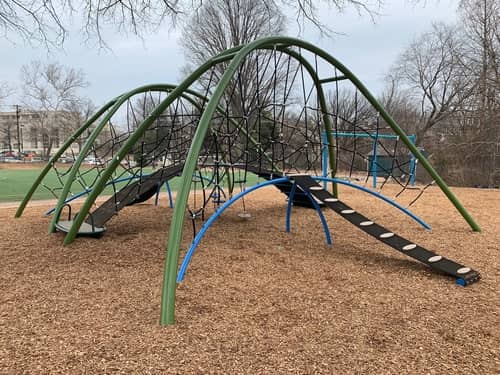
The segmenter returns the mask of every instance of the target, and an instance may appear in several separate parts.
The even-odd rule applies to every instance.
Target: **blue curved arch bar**
[[[327,222],[320,207],[317,203],[313,196],[307,191],[304,192],[309,199],[313,205],[319,216],[325,233],[326,241],[328,245],[332,245],[331,235],[328,226]],[[286,219],[285,229],[288,234],[291,230],[291,212],[293,204],[293,198],[294,198],[297,186],[296,183],[293,183],[288,197]]]
[[[245,190],[235,195],[219,207],[204,224],[193,240],[183,260],[177,276],[177,282],[182,282],[191,259],[196,249],[207,230],[222,213],[224,211],[239,199],[248,194],[260,188],[267,186],[290,181],[288,177],[281,177],[273,180],[265,181],[248,188]],[[328,229],[326,225],[326,221],[323,216],[322,221],[327,241],[331,241]],[[322,215],[321,210],[315,201],[317,209],[321,219]]]
[[[351,187],[362,191],[370,194],[376,197],[393,206],[398,209],[418,223],[427,230],[432,230],[431,226],[410,211],[393,200],[379,193],[365,187],[357,185],[348,181],[340,179],[320,176],[312,176],[313,179],[326,182],[331,182]]]
[[[172,208],[173,208],[173,202],[171,190],[170,186],[169,181],[166,181],[165,184],[168,195],[169,201],[169,207]]]
[[[164,185],[168,194],[169,204],[169,208],[173,208],[173,203],[170,186],[168,181],[166,181]],[[160,195],[162,185],[160,184],[158,187],[155,198],[155,206],[158,206],[159,200],[159,193]]]
[[[280,178],[262,182],[251,187],[235,195],[230,199],[220,206],[209,218],[204,224],[193,240],[184,258],[180,268],[178,272],[177,278],[177,282],[182,282],[183,280],[190,261],[196,249],[202,238],[208,229],[213,223],[222,213],[224,211],[240,198],[249,193],[263,187],[289,181],[287,177]]]
[[[319,216],[325,232],[326,240],[326,241],[328,245],[332,245],[331,235],[329,230],[328,225],[319,205],[309,191],[305,190],[303,190],[304,192],[308,197],[312,203],[314,207],[318,213]]]

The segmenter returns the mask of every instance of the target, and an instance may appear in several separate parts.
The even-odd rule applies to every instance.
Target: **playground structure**
[[[16,212],[16,217],[20,217],[32,195],[49,172],[57,174],[60,186],[48,187],[58,199],[52,213],[49,232],[60,231],[65,233],[64,244],[69,244],[79,235],[96,235],[104,233],[108,220],[127,206],[146,201],[159,192],[173,177],[180,176],[168,239],[162,295],[161,325],[174,324],[176,283],[182,281],[197,246],[212,223],[229,207],[249,193],[269,185],[276,185],[288,198],[285,225],[289,232],[292,206],[301,205],[314,209],[319,216],[328,245],[333,241],[321,207],[330,209],[363,231],[400,252],[455,278],[460,285],[468,285],[480,279],[476,271],[429,251],[375,223],[340,200],[337,185],[342,184],[365,191],[402,211],[427,229],[426,223],[396,201],[399,192],[393,199],[382,194],[383,185],[390,182],[400,187],[400,193],[410,188],[417,190],[416,199],[422,196],[426,187],[413,187],[417,160],[473,229],[479,231],[479,227],[412,141],[364,86],[345,66],[327,53],[306,42],[291,38],[271,37],[227,50],[209,60],[178,85],[149,85],[122,94],[105,105],[70,137],[44,168]],[[359,117],[357,104],[349,114],[326,100],[326,89],[338,94],[340,85],[348,87],[356,98],[365,98],[372,110]],[[393,151],[388,150],[384,139],[398,139],[408,151],[410,161],[407,175],[403,174]],[[56,162],[76,139],[86,136],[85,143],[69,169],[61,169]],[[375,188],[378,170],[383,170],[384,182],[375,190],[339,177],[343,172],[364,174],[367,183],[371,172]],[[192,223],[194,238],[179,269],[180,247],[186,212]],[[74,196],[84,196],[85,200],[78,213],[71,213],[71,202]],[[376,162],[379,148],[395,161],[389,166]],[[371,157],[360,148],[360,139],[370,139],[373,152]],[[205,221],[206,207],[215,205],[215,212]],[[94,204],[100,195],[110,195],[102,205]],[[348,142],[342,141],[342,134],[357,134]],[[90,166],[83,163],[90,156],[96,161]],[[198,231],[196,223],[200,218],[204,221]],[[67,209],[68,220],[61,220]],[[243,202],[243,218],[247,215]]]
[[[397,145],[399,140],[399,136],[390,134],[368,133],[364,132],[360,133],[335,132],[331,133],[334,138],[365,138],[370,139],[372,152],[368,154],[367,167],[367,177],[371,176],[373,189],[377,187],[377,179],[379,176],[387,179],[389,177],[408,177],[410,181],[410,186],[415,186],[417,160],[411,152],[407,158],[409,160],[401,160],[397,153]],[[323,177],[328,177],[328,141],[326,131],[323,135],[323,149],[322,153],[323,165]],[[388,140],[393,140],[396,142],[391,155],[384,147],[385,154],[382,158],[379,154],[379,140]],[[416,139],[416,135],[408,135],[408,138],[414,146]],[[348,171],[352,174],[353,167],[352,163]]]

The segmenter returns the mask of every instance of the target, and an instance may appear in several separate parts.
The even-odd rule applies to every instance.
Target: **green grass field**
[[[41,171],[41,169],[0,169],[0,202],[8,202],[21,201],[24,197]],[[63,186],[55,173],[52,169],[47,175],[42,183],[38,188],[32,198],[34,200],[56,199]],[[75,182],[72,186],[72,193],[76,194],[84,190],[84,186],[92,186],[97,176],[96,170],[90,170],[82,176],[83,180],[81,183]],[[173,191],[177,190],[181,179],[177,177],[169,181],[170,186]],[[247,177],[247,185],[250,186],[257,183],[257,177],[250,173]],[[114,192],[112,187],[108,187],[101,195],[110,195]],[[125,181],[117,186],[124,186]],[[202,188],[198,182],[197,187]],[[146,170],[149,174],[152,170]],[[59,169],[60,173],[65,170]]]
[[[18,201],[22,200],[40,172],[40,170],[28,169],[10,170],[12,169],[0,169],[0,202]],[[46,188],[41,187],[34,193],[34,199],[50,199],[55,197]],[[48,186],[53,186],[57,179],[54,173],[50,173],[46,178]]]

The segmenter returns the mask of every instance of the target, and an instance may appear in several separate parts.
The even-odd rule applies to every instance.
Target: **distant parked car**
[[[9,156],[1,158],[4,159],[1,161],[8,163],[18,163],[23,162],[19,159],[11,156]]]
[[[87,164],[96,165],[101,165],[102,163],[102,162],[99,158],[91,157],[86,157],[83,162],[83,163]]]
[[[16,157],[16,152],[8,150],[0,152],[0,156],[4,158],[9,157]]]
[[[74,158],[70,157],[62,157],[57,160],[61,163],[67,164],[72,163],[74,162]]]

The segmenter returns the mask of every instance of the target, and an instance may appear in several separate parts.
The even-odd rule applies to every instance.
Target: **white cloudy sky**
[[[81,91],[98,105],[125,91],[148,83],[177,83],[181,77],[180,71],[184,64],[183,52],[178,44],[179,32],[166,27],[153,35],[147,36],[143,42],[131,36],[110,35],[106,38],[113,51],[97,51],[84,44],[76,32],[71,35],[63,51],[47,55],[46,51],[19,44],[15,45],[5,40],[0,40],[0,49],[5,52],[0,60],[0,81],[6,81],[13,87],[19,86],[19,72],[21,65],[37,59],[43,62],[58,61],[65,65],[83,69],[91,86]],[[440,21],[451,23],[456,20],[455,12],[458,0],[424,1],[416,5],[410,1],[398,0],[387,0],[381,15],[374,24],[367,15],[361,16],[354,11],[350,11],[341,15],[327,9],[321,9],[322,21],[336,31],[343,34],[330,37],[321,37],[313,27],[309,26],[300,37],[321,47],[341,61],[362,80],[369,89],[376,94],[380,93],[384,85],[383,77],[400,52],[419,34],[429,29],[432,22]],[[297,25],[291,18],[288,35],[297,36]],[[7,104],[15,104],[19,99],[14,95],[7,100]]]

